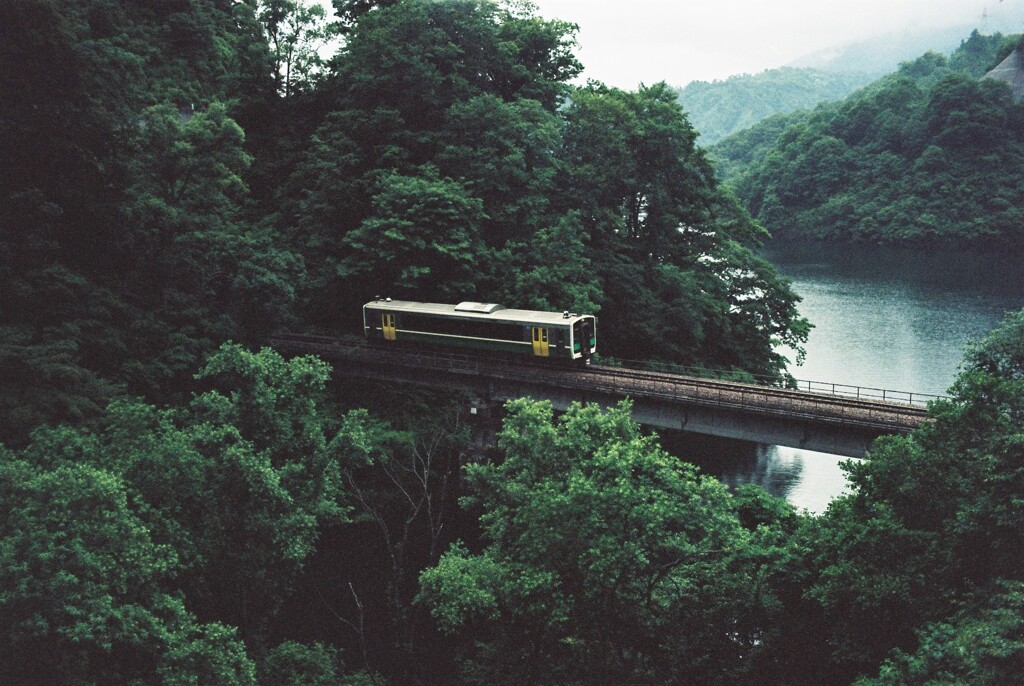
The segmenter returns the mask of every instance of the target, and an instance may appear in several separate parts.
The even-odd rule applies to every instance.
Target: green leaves
[[[129,202],[125,210],[127,223],[119,247],[129,256],[134,285],[129,299],[145,313],[132,333],[137,363],[130,368],[135,390],[150,390],[180,377],[219,341],[267,328],[268,323],[280,319],[294,295],[291,279],[299,271],[295,256],[270,242],[271,237],[241,221],[241,209],[248,192],[242,177],[251,160],[243,148],[244,134],[222,105],[214,103],[205,110],[182,116],[176,108],[160,104],[146,111],[134,140],[137,153],[131,164],[133,182],[128,191]]]
[[[565,189],[586,212],[585,221],[599,220],[604,211],[615,223],[599,227],[602,232],[618,232],[628,239],[627,247],[643,256],[658,259],[673,259],[688,251],[681,230],[701,227],[707,220],[714,192],[711,168],[702,151],[694,147],[696,133],[686,120],[673,92],[662,83],[631,93],[596,85],[574,92],[566,115],[568,127],[565,135],[567,184]]]
[[[708,82],[694,81],[679,90],[679,100],[688,113],[704,144],[710,147],[725,137],[740,134],[769,116],[801,110],[809,110],[821,103],[840,100],[868,82],[872,77],[865,73],[829,73],[807,68],[780,67],[755,74],[738,74],[721,81]]]
[[[493,2],[461,1],[457,2],[341,3],[342,23],[358,19],[337,62],[336,111],[325,118],[295,178],[304,196],[296,211],[317,289],[310,296],[319,300],[325,290],[352,307],[377,293],[406,294],[421,300],[464,300],[481,291],[491,300],[513,291],[508,243],[527,243],[537,228],[547,225],[560,129],[555,111],[567,80],[580,68],[569,52],[571,27],[560,22],[548,22],[525,13],[510,13]]]
[[[451,634],[469,627],[479,626],[483,621],[499,619],[498,598],[503,569],[490,556],[471,556],[463,543],[455,543],[441,558],[437,565],[426,570],[420,576],[420,591],[417,600],[430,606],[432,615],[442,633]]]
[[[449,550],[436,567],[421,574],[421,601],[428,604],[442,631],[482,642],[467,653],[478,679],[524,680],[542,674],[572,681],[598,672],[616,681],[663,678],[677,670],[699,680],[695,655],[731,651],[720,639],[717,612],[734,613],[739,589],[731,584],[729,552],[747,542],[722,486],[666,454],[630,420],[628,403],[608,411],[575,405],[557,422],[552,419],[550,405],[526,400],[510,401],[499,443],[505,454],[501,463],[466,466],[466,476],[474,493],[472,503],[482,509],[481,523],[488,545],[479,556],[458,545]],[[529,654],[545,654],[545,665],[530,664]],[[673,643],[688,635],[688,646]]]
[[[749,133],[715,147],[747,208],[777,236],[808,236],[821,239],[990,245],[1015,243],[1019,232],[1010,198],[1021,196],[1020,172],[1024,157],[1021,103],[1013,103],[1010,91],[997,81],[980,78],[986,70],[978,65],[993,60],[1004,37],[973,34],[950,59],[931,52],[835,105],[825,105],[800,117],[778,134],[780,122],[766,122],[763,133]]]
[[[326,45],[332,30],[327,26],[324,6],[316,3],[307,4],[304,0],[263,0],[257,4],[256,15],[264,27],[275,65],[274,76],[277,92],[286,99],[306,90],[311,90],[322,72],[323,64],[319,51]]]
[[[51,631],[103,651],[116,651],[118,642],[140,641],[134,649],[159,653],[175,664],[221,674],[216,683],[250,683],[253,668],[234,646],[234,630],[194,624],[181,605],[170,615],[164,593],[183,589],[191,610],[235,626],[249,639],[264,635],[268,623],[288,597],[294,579],[313,552],[323,527],[346,521],[349,510],[342,481],[338,428],[323,415],[324,389],[330,370],[323,362],[305,358],[286,361],[268,349],[255,354],[230,344],[211,358],[200,377],[214,388],[196,397],[188,407],[173,412],[127,401],[111,404],[97,433],[63,430],[41,431],[20,455],[3,454],[5,509],[0,510],[0,548],[7,557],[2,568],[15,574],[4,587],[18,590],[5,597],[13,631],[7,640],[20,641],[23,632],[55,641]],[[55,595],[54,608],[42,614],[31,610],[34,595]],[[182,634],[165,640],[162,631]]]
[[[1021,346],[1024,335],[1024,315],[1016,312],[969,353],[953,390],[954,400],[934,403],[929,410],[933,421],[907,437],[885,437],[875,442],[868,460],[848,465],[855,493],[832,504],[827,514],[810,529],[817,576],[806,595],[821,604],[828,626],[833,663],[851,676],[875,671],[879,662],[894,649],[901,651],[883,666],[878,678],[863,683],[924,683],[948,678],[950,683],[998,683],[983,664],[993,665],[993,674],[1004,675],[1018,652],[1012,642],[1013,629],[1000,614],[983,608],[1018,602],[1011,593],[1002,599],[1002,589],[1015,585],[1024,544],[1020,495],[1022,488],[1020,421],[1024,398]],[[977,636],[979,644],[968,648],[969,636]]]
[[[717,188],[706,154],[695,146],[696,135],[667,85],[657,84],[632,94],[596,85],[575,92],[567,108],[562,189],[568,205],[576,208],[587,237],[583,273],[592,273],[599,290],[602,320],[614,324],[602,328],[602,353],[613,356],[649,359],[766,374],[782,374],[786,362],[772,353],[773,340],[786,338],[798,345],[806,338],[807,324],[796,314],[796,297],[768,264],[752,253],[766,235],[731,195]]]
[[[526,246],[515,245],[512,251],[521,258],[516,260],[514,269],[515,279],[506,300],[515,299],[525,307],[550,311],[566,310],[579,313],[599,313],[603,296],[598,277],[595,273],[584,242],[585,233],[581,224],[579,212],[570,212],[551,227],[540,228]]]
[[[287,641],[277,646],[268,654],[261,672],[260,683],[269,686],[275,686],[279,684],[290,684],[296,686],[330,686],[339,682],[337,673],[339,658],[337,650],[319,643],[311,646],[292,641]]]
[[[227,685],[253,684],[253,668],[234,632],[216,624],[200,625],[179,600],[164,591],[169,579],[181,569],[174,548],[156,541],[142,517],[132,509],[128,487],[120,476],[86,463],[62,463],[50,468],[37,467],[8,453],[0,455],[0,523],[0,612],[4,628],[0,636],[0,663],[7,678],[23,682],[41,680],[79,684],[92,684],[140,680],[156,682],[157,673],[172,677],[170,683],[183,683],[184,669],[209,674],[209,683]]]
[[[660,83],[631,94],[596,84],[571,90],[563,83],[579,69],[571,53],[574,26],[538,19],[527,6],[510,8],[484,1],[339,4],[349,36],[335,62],[337,81],[325,93],[333,110],[324,117],[292,179],[293,197],[286,201],[313,277],[305,294],[310,308],[334,327],[351,325],[344,315],[375,294],[454,302],[474,298],[520,307],[600,313],[609,323],[602,348],[606,353],[777,374],[785,363],[771,352],[775,338],[801,342],[807,329],[794,310],[795,297],[766,265],[749,254],[766,235],[734,201],[716,187],[711,167],[671,89]],[[758,322],[747,327],[740,321],[752,312]],[[726,335],[742,340],[727,350]]]
[[[920,630],[918,649],[910,654],[898,651],[884,663],[877,677],[859,679],[856,686],[878,686],[902,684],[926,684],[935,683],[989,686],[1013,682],[1024,664],[1024,643],[1021,639],[1022,629],[1021,613],[1023,596],[1020,581],[999,583],[990,596],[971,599],[964,608],[947,621],[930,624]]]
[[[366,297],[383,292],[423,299],[458,300],[461,294],[473,292],[472,278],[484,259],[479,237],[483,203],[470,195],[462,185],[449,179],[439,179],[435,169],[427,168],[418,176],[384,175],[380,181],[380,189],[374,198],[372,214],[344,238],[350,252],[339,267],[340,276],[359,280]]]

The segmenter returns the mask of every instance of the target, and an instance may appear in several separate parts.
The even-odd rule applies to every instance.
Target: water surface
[[[792,283],[793,290],[803,298],[799,309],[815,326],[806,345],[806,362],[790,369],[797,378],[867,387],[943,395],[954,380],[968,346],[997,325],[1006,313],[1024,308],[1024,255],[967,253],[963,251],[929,251],[871,246],[832,246],[813,243],[789,244],[773,243],[764,254]],[[846,488],[845,474],[838,465],[848,458],[777,446],[759,446],[744,451],[733,451],[715,463],[701,465],[728,484],[757,483],[800,508],[819,513]]]
[[[794,289],[803,299],[799,311],[815,325],[806,346],[806,364],[792,369],[796,377],[855,385],[943,395],[954,379],[969,342],[980,339],[1009,312],[1024,307],[1024,270],[1021,255],[935,251],[931,252],[870,246],[839,248],[817,244],[776,244],[765,254],[783,274],[792,280]]]

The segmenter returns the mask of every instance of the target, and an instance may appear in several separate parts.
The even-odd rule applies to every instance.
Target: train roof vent
[[[468,312],[489,314],[499,310],[505,309],[502,305],[485,303],[473,302],[466,301],[460,303],[455,306],[455,311],[460,312]]]

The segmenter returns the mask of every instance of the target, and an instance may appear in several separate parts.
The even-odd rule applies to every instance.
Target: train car
[[[548,312],[505,308],[497,304],[470,302],[447,304],[378,299],[363,305],[364,332],[368,340],[401,341],[434,346],[452,346],[546,358],[589,361],[597,346],[595,316],[566,312]]]

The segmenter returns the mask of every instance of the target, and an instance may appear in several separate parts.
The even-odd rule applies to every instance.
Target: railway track
[[[449,374],[470,375],[579,391],[583,399],[599,394],[615,396],[667,400],[677,403],[720,407],[743,412],[811,420],[817,422],[862,426],[897,433],[909,432],[927,420],[927,409],[919,404],[741,383],[629,368],[594,365],[581,368],[571,368],[525,360],[509,360],[451,351],[430,351],[372,344],[360,339],[349,339],[303,334],[282,334],[271,340],[271,346],[285,353],[315,354],[330,360],[357,363],[356,373],[372,375],[374,367],[429,369]]]

